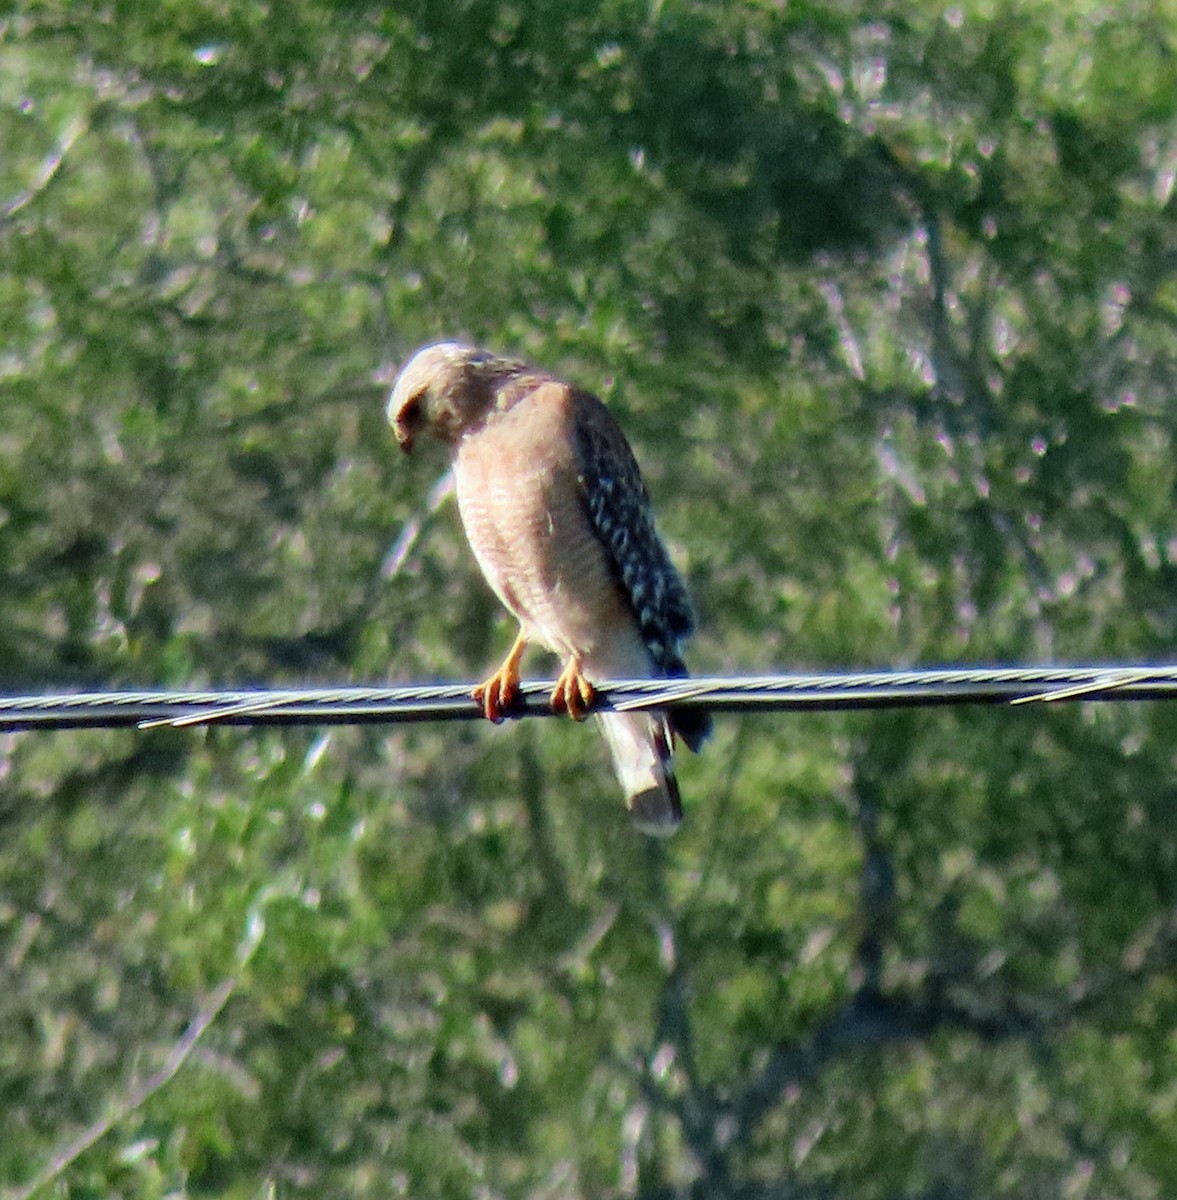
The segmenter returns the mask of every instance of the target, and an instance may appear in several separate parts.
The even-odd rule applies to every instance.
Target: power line
[[[1048,667],[942,668],[917,670],[615,681],[598,685],[598,708],[620,710],[691,707],[717,712],[867,709],[975,704],[1023,704],[1036,702],[1154,700],[1177,697],[1177,666],[1110,666]],[[177,691],[105,691],[0,697],[0,731],[40,729],[185,727],[213,725],[344,724],[481,719],[481,709],[471,698],[470,684],[443,685],[312,687],[281,689]],[[551,683],[525,682],[512,716],[548,716]]]

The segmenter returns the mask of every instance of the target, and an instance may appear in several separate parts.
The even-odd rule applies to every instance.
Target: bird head
[[[408,454],[420,432],[430,433],[444,442],[453,443],[466,430],[479,421],[493,404],[493,385],[496,379],[515,365],[484,350],[456,342],[442,342],[426,346],[413,354],[401,369],[395,381],[387,405],[387,416],[401,449]]]

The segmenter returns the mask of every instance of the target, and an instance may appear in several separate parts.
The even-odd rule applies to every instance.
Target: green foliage
[[[630,434],[703,618],[691,664],[715,672],[992,661],[1169,660],[1175,652],[1177,24],[1164,6],[1130,3],[592,2],[239,3],[24,0],[0,18],[0,676],[13,692],[90,685],[475,679],[510,637],[465,548],[451,506],[428,507],[441,460],[398,461],[381,410],[392,368],[422,340],[456,334],[529,356],[602,393]],[[681,765],[689,821],[668,847],[647,845],[628,827],[595,737],[562,721],[521,726],[5,735],[0,741],[0,1195],[420,1197],[1167,1196],[1177,1187],[1175,714],[1167,704],[725,718],[704,754]]]

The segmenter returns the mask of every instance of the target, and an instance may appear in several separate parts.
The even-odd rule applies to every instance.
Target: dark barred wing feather
[[[635,458],[623,432],[602,402],[593,395],[574,389],[574,441],[585,506],[638,623],[640,633],[659,674],[673,679],[688,674],[679,652],[679,642],[694,631],[694,618],[687,591],[655,528],[650,501]],[[710,731],[710,718],[704,713],[677,711],[671,715],[671,725],[693,751],[697,749]]]

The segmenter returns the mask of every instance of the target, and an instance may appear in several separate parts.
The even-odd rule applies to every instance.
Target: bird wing
[[[604,404],[590,393],[573,388],[573,441],[584,504],[591,524],[605,551],[608,562],[638,623],[639,632],[658,674],[668,677],[687,675],[677,644],[693,632],[694,618],[687,590],[655,528],[651,504],[630,444]],[[710,733],[710,717],[705,713],[679,709],[670,719],[671,727],[695,751]]]
[[[694,631],[694,620],[688,594],[655,528],[650,500],[630,445],[606,406],[594,395],[573,388],[573,440],[583,500],[592,525],[607,554],[609,563],[625,594],[656,664],[666,671],[677,665],[677,642]]]

